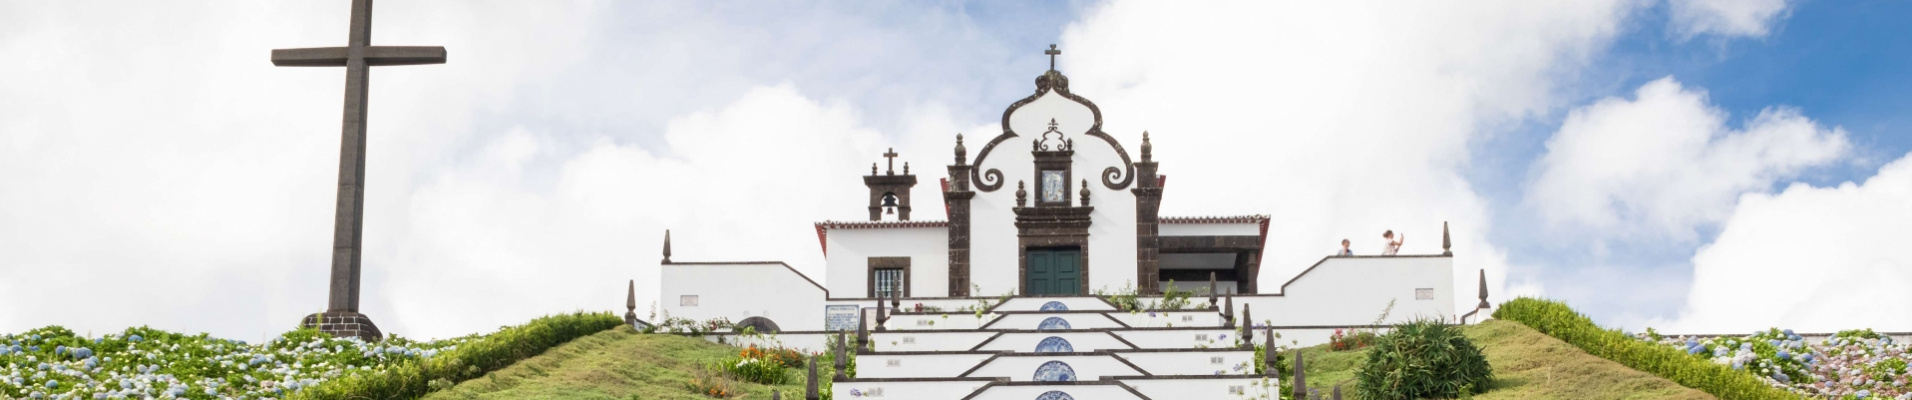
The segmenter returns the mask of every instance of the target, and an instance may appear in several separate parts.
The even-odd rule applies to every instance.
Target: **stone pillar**
[[[1252,349],[1253,344],[1254,326],[1252,319],[1250,304],[1243,304],[1242,321],[1240,322],[1242,347],[1245,349]]]
[[[970,204],[975,195],[970,189],[970,166],[966,164],[966,150],[962,143],[962,137],[959,133],[955,150],[956,164],[948,166],[949,182],[948,187],[944,195],[948,212],[948,297],[969,297],[971,287],[969,262],[970,236]]]
[[[1301,350],[1296,348],[1293,370],[1293,394],[1295,399],[1303,399],[1307,398],[1307,389],[1304,365],[1303,356]]]
[[[847,364],[847,359],[846,350],[849,345],[847,335],[839,331],[837,336],[837,340],[833,348],[834,352],[833,369],[834,367],[833,381],[841,381],[849,379],[846,372]]]
[[[1263,360],[1264,366],[1264,374],[1271,376],[1278,376],[1278,355],[1274,339],[1274,335],[1264,335],[1265,339]]]
[[[634,279],[629,281],[629,285],[627,293],[627,312],[624,316],[625,325],[630,325],[634,327],[637,320],[635,312],[636,302],[634,288]]]
[[[820,400],[820,395],[818,390],[817,363],[813,356],[809,361],[808,366],[808,372],[806,382],[806,391],[805,400]]]
[[[1163,189],[1159,184],[1157,173],[1157,163],[1152,161],[1152,145],[1149,141],[1147,132],[1143,133],[1141,162],[1134,163],[1137,173],[1136,187],[1130,189],[1136,199],[1137,271],[1136,279],[1139,294],[1158,294],[1162,292],[1160,285],[1159,219],[1158,214]]]

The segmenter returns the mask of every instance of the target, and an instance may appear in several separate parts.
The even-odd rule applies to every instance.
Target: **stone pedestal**
[[[357,337],[368,342],[374,342],[382,340],[382,333],[374,324],[369,317],[359,313],[350,311],[328,311],[323,313],[307,315],[302,321],[300,327],[305,328],[313,328],[340,338],[351,337]]]

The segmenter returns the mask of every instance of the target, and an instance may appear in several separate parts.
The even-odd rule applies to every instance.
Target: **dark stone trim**
[[[1030,295],[1027,286],[1028,252],[1033,248],[1075,248],[1080,254],[1082,276],[1078,293],[1064,296],[1069,297],[1101,297],[1091,295],[1090,282],[1092,273],[1089,244],[1089,228],[1092,222],[1093,207],[1018,207],[1013,208],[1016,218],[1015,225],[1018,229],[1018,259],[1017,292],[1019,296],[1036,297],[1041,295]]]
[[[875,287],[874,279],[875,273],[878,269],[902,269],[902,297],[909,298],[911,292],[910,288],[912,271],[910,257],[868,257],[867,261],[868,265],[866,272],[866,295],[873,298],[877,297],[874,291]]]
[[[1098,106],[1085,98],[1073,94],[1068,90],[1068,78],[1055,70],[1049,70],[1036,79],[1037,90],[1031,95],[1013,103],[1003,112],[1000,123],[1004,132],[992,139],[978,154],[970,172],[971,180],[976,183],[976,188],[984,192],[992,192],[999,189],[1006,183],[999,169],[982,167],[988,156],[999,143],[1019,136],[1010,125],[1010,118],[1015,111],[1052,91],[1089,109],[1093,116],[1093,124],[1084,134],[1100,138],[1110,145],[1121,159],[1121,168],[1109,167],[1104,169],[1102,179],[1104,186],[1111,190],[1127,189],[1135,179],[1135,171],[1131,160],[1123,147],[1112,137],[1101,131],[1103,119]]]
[[[337,337],[357,337],[368,342],[377,342],[382,340],[383,335],[369,317],[354,311],[347,311],[335,310],[322,313],[310,314],[303,318],[300,327],[305,328],[313,328]]]
[[[980,352],[979,349],[988,344],[1001,337],[1004,334],[1001,332],[997,332],[986,339],[969,349],[969,351],[974,352]]]
[[[872,175],[863,177],[864,182],[870,191],[870,204],[868,208],[870,215],[870,221],[880,221],[883,212],[882,199],[885,195],[893,195],[897,197],[897,214],[900,221],[909,221],[911,212],[910,191],[917,182],[915,175],[910,174],[896,175],[891,171],[892,175]]]
[[[909,378],[855,378],[839,380],[833,382],[868,383],[897,382],[933,382],[956,381],[1005,381],[1010,378],[948,378],[926,377],[913,377]]]

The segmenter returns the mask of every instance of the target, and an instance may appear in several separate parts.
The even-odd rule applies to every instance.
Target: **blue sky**
[[[1440,223],[1452,222],[1463,288],[1483,269],[1499,298],[1524,293],[1564,299],[1607,325],[1713,331],[1780,325],[1810,330],[1866,326],[1912,331],[1912,310],[1887,307],[1845,312],[1863,301],[1892,301],[1912,284],[1912,259],[1895,251],[1912,209],[1895,205],[1912,186],[1912,99],[1910,6],[1902,2],[1607,0],[1560,3],[1164,2],[1114,1],[785,3],[725,2],[379,2],[374,44],[447,46],[449,64],[378,69],[373,83],[365,305],[385,330],[430,338],[460,335],[559,311],[621,307],[625,280],[637,279],[640,299],[653,297],[656,245],[667,228],[686,258],[785,260],[806,273],[822,273],[812,221],[859,218],[857,173],[891,147],[922,168],[946,163],[954,134],[985,135],[1049,62],[1040,51],[1055,42],[1075,91],[1102,106],[1108,131],[1131,147],[1148,130],[1171,185],[1164,214],[1269,214],[1275,219],[1263,280],[1281,281],[1351,237],[1361,252],[1386,228],[1409,233],[1406,252],[1437,252]],[[272,48],[336,46],[344,37],[346,7],[335,1],[125,3],[0,1],[0,54],[16,54],[0,73],[37,79],[0,81],[0,188],[0,218],[0,305],[68,299],[37,308],[0,307],[0,332],[53,324],[104,331],[139,324],[247,339],[273,334],[322,304],[330,220],[340,74],[337,70],[272,68],[265,57]],[[47,282],[90,282],[83,299]],[[769,195],[795,199],[778,210],[750,201]],[[723,247],[713,236],[756,245]]]

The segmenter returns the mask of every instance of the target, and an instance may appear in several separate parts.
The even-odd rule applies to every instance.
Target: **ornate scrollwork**
[[[1111,146],[1121,160],[1121,167],[1106,167],[1102,174],[1102,182],[1109,190],[1124,190],[1135,180],[1133,163],[1123,147],[1112,137],[1100,130],[1103,121],[1099,108],[1093,102],[1068,92],[1068,78],[1052,68],[1034,80],[1037,87],[1033,94],[1010,105],[1004,112],[1001,118],[1003,133],[990,141],[976,157],[975,168],[971,170],[972,180],[977,182],[977,188],[985,192],[992,192],[1001,188],[1005,182],[1000,171],[994,168],[986,168],[982,165],[996,145],[1011,138],[1019,137],[1010,124],[1010,117],[1016,110],[1036,100],[1046,93],[1053,92],[1088,108],[1093,116],[1093,124],[1084,134],[1102,139]]]

